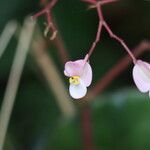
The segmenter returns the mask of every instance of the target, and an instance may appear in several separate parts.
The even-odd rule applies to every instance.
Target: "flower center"
[[[79,81],[80,77],[78,76],[73,76],[69,78],[69,80],[70,84],[79,85],[80,83],[80,79]]]

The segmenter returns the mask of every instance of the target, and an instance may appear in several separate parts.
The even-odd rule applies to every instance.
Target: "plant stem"
[[[8,23],[5,27],[0,37],[0,58],[1,58],[6,48],[12,37],[15,33],[17,29],[17,25],[18,26],[16,22],[14,21],[10,21],[12,22],[8,22]]]
[[[52,18],[51,15],[51,9],[54,7],[58,0],[51,0],[45,7],[45,8],[38,12],[34,15],[31,17],[34,19],[38,18],[39,16],[44,15],[46,16],[47,22],[45,30],[44,35],[47,36],[49,31],[51,30],[52,32],[52,36],[51,34],[50,40],[54,40],[57,34],[57,31],[54,25],[53,24]]]
[[[95,41],[93,42],[91,47],[88,53],[89,59],[94,50],[97,44],[100,40],[100,37],[102,29],[103,24],[100,22],[99,23],[98,29]]]
[[[33,41],[32,48],[33,50],[31,51],[34,58],[35,58],[36,62],[40,69],[41,69],[42,73],[47,81],[49,87],[53,92],[56,98],[56,99],[58,106],[59,107],[63,117],[66,118],[70,118],[74,116],[75,114],[75,108],[67,92],[67,90],[64,85],[60,75],[52,59],[48,53],[47,51],[47,47],[45,42],[38,30],[38,35],[37,35],[35,40]]]
[[[33,19],[35,19],[40,16],[47,13],[48,12],[52,11],[51,10],[55,5],[58,0],[51,0],[46,6],[45,8],[38,12],[33,16]]]
[[[35,25],[35,23],[32,23],[29,18],[27,18],[24,23],[24,25],[21,32],[18,45],[17,48],[14,58],[10,73],[4,96],[4,100],[3,98],[0,114],[0,150],[4,149],[3,148],[5,138],[11,115],[17,92],[19,84],[23,69],[24,65],[27,55],[32,37]]]
[[[114,0],[110,0],[106,1],[102,1],[98,2],[95,4],[96,6],[97,11],[99,19],[99,24],[97,32],[97,35],[95,41],[93,42],[91,47],[88,53],[89,57],[89,59],[94,50],[97,44],[100,40],[101,30],[102,32],[102,30],[103,25],[108,33],[109,33],[110,37],[116,39],[124,48],[132,59],[134,64],[136,63],[136,59],[135,57],[129,48],[126,44],[120,37],[113,33],[111,29],[107,23],[106,22],[103,15],[101,6],[102,4],[100,3],[109,3],[113,1]]]
[[[92,126],[91,121],[92,123],[91,116],[91,110],[90,105],[85,105],[87,106],[82,107],[81,114],[82,126],[83,138],[84,146],[84,150],[91,150],[95,149],[93,147],[93,141],[92,130]]]
[[[91,89],[87,95],[84,100],[85,100],[85,103],[92,100],[105,89],[109,86],[111,82],[121,74],[128,66],[132,61],[131,57],[128,55],[123,58],[107,72],[103,77],[98,80],[100,81],[97,81],[96,85]],[[150,41],[145,41],[141,42],[133,51],[133,54],[137,57],[147,50],[150,50]]]
[[[111,37],[117,40],[124,48],[132,59],[134,64],[136,64],[136,60],[137,61],[134,55],[124,41],[119,37],[112,32],[110,28],[106,22],[103,23],[105,24],[103,24],[106,29],[108,32],[110,36]]]

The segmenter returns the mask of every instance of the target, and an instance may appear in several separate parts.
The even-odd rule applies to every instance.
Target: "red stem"
[[[101,5],[100,3],[95,4],[98,5],[96,7],[99,19],[102,23],[105,22],[104,17],[102,12]]]
[[[93,42],[91,47],[88,53],[88,57],[89,59],[94,50],[97,44],[100,40],[101,30],[102,32],[102,26],[103,26],[101,22],[99,22],[98,30],[95,41]]]
[[[34,19],[35,19],[44,14],[45,14],[45,10],[46,9],[42,10],[31,17]]]
[[[85,105],[87,106],[84,106],[81,113],[82,117],[81,119],[82,121],[82,128],[84,144],[84,150],[91,150],[95,149],[93,147],[92,132],[91,119],[91,110],[89,105]]]
[[[50,38],[50,40],[54,40],[56,38],[57,32],[57,31],[53,23],[51,15],[51,9],[54,7],[58,0],[51,0],[45,7],[45,8],[35,14],[32,18],[35,19],[40,16],[43,15],[47,16],[46,17],[47,22],[46,27],[44,33],[44,34],[46,37],[51,30],[52,34]],[[47,1],[42,1],[41,0],[41,4],[43,2],[43,3]]]
[[[49,9],[49,10],[53,8],[57,2],[59,0],[51,0],[47,5],[45,9]]]
[[[48,25],[51,24],[51,16],[49,11],[46,11],[46,16]]]
[[[117,0],[106,0],[98,1],[98,2],[95,0],[80,0],[91,4],[100,3],[102,5],[103,5],[114,2],[119,1]]]
[[[101,30],[102,30],[102,26],[104,26],[108,33],[109,33],[110,37],[116,39],[124,48],[130,56],[132,59],[134,64],[136,63],[136,59],[135,57],[129,48],[126,44],[120,37],[113,33],[111,29],[108,24],[107,24],[105,20],[102,12],[101,5],[105,3],[105,4],[108,3],[116,1],[117,0],[109,0],[105,1],[100,1],[95,3],[96,7],[99,18],[99,24],[96,38],[91,47],[88,53],[89,57],[89,59],[94,50],[97,44],[100,40]]]
[[[106,22],[103,24],[110,36],[112,38],[116,39],[124,48],[130,56],[132,59],[134,64],[136,64],[136,58],[135,57],[129,48],[123,40],[112,32],[110,28]]]
[[[59,34],[57,34],[56,38],[55,36],[57,32],[57,26],[53,19],[51,12],[51,10],[55,5],[58,0],[52,0],[47,4],[46,4],[47,0],[41,0],[41,3],[45,5],[46,5],[45,8],[39,12],[34,15],[33,18],[34,19],[35,19],[40,16],[43,15],[45,15],[47,20],[47,26],[50,31],[50,28],[53,32],[52,36],[51,37],[52,39],[53,35],[55,37],[53,41],[53,42],[58,50],[60,59],[63,64],[65,64],[69,59],[69,55],[65,48],[64,44]]]
[[[103,5],[114,2],[118,1],[120,0],[102,0],[104,1],[100,1],[101,5]]]
[[[109,84],[110,86],[110,83],[122,73],[132,61],[131,60],[131,59],[128,54],[127,56],[126,56],[122,59],[113,67],[98,81],[97,82],[97,83],[89,93],[86,97],[85,100],[88,101],[92,100],[106,88],[107,88]],[[136,47],[133,51],[134,55],[137,57],[143,53],[144,51],[149,50],[150,50],[150,41],[145,41],[143,42]]]
[[[65,48],[64,44],[60,36],[59,37],[59,33],[56,38],[55,38],[53,42],[54,42],[55,45],[58,50],[59,56],[60,59],[62,64],[64,65],[67,61],[69,61],[70,56],[69,55],[66,49]]]
[[[40,16],[47,13],[48,11],[49,13],[54,6],[58,0],[53,0],[49,2],[45,8],[34,15],[33,18],[35,19]]]

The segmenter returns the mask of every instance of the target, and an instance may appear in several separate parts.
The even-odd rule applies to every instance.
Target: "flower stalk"
[[[102,29],[103,26],[109,34],[111,38],[113,38],[119,42],[124,48],[132,59],[134,64],[136,64],[136,59],[132,52],[127,45],[120,37],[113,33],[110,27],[105,20],[103,14],[102,9],[102,5],[112,3],[110,2],[115,2],[118,0],[108,0],[98,1],[98,2],[94,0],[82,0],[89,3],[96,8],[99,19],[99,23],[97,32],[95,40],[92,44],[91,48],[90,48],[88,53],[89,57],[89,59],[92,54],[98,42],[100,42],[100,38]]]
[[[35,19],[41,16],[41,15],[45,15],[47,22],[46,24],[45,22],[46,27],[44,32],[44,36],[47,37],[49,32],[50,32],[51,30],[52,34],[50,38],[50,40],[54,40],[55,39],[57,35],[57,31],[56,27],[55,27],[52,19],[51,12],[52,8],[54,7],[58,0],[51,0],[45,7],[45,8],[38,12],[34,15],[33,14],[32,19]],[[40,2],[44,3],[43,1]]]

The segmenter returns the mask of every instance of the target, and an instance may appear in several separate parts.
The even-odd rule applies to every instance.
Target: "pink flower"
[[[90,86],[92,79],[92,69],[90,65],[87,61],[86,58],[87,60],[88,55],[86,55],[85,59],[82,59],[74,61],[70,61],[65,64],[65,68],[64,73],[67,77],[69,77],[70,86],[69,87],[69,92],[72,98],[73,97],[75,99],[79,99],[85,96],[87,92],[87,87]]]
[[[141,60],[137,60],[137,61],[133,69],[133,78],[136,85],[139,90],[144,93],[149,92],[149,98],[150,96],[150,64]]]

